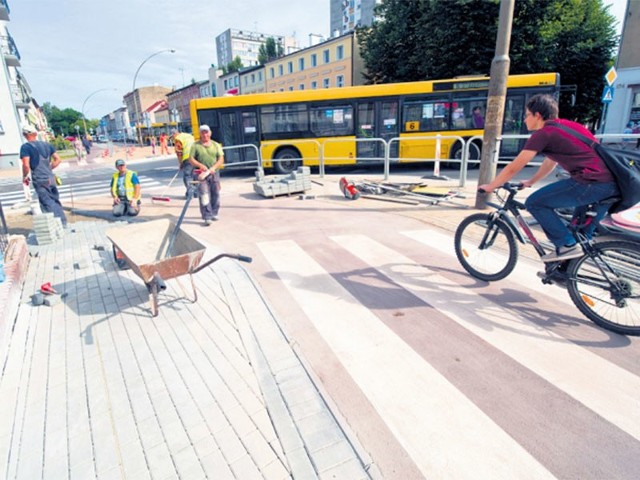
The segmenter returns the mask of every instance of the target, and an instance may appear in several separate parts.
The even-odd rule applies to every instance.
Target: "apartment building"
[[[24,76],[18,69],[21,65],[21,57],[15,42],[9,31],[8,26],[10,19],[10,9],[7,0],[0,0],[0,51],[1,55],[0,76],[0,168],[17,168],[20,164],[19,151],[23,141],[21,130],[22,125],[29,124],[44,132],[47,128],[47,122],[38,105],[31,97],[31,90]]]
[[[616,67],[618,76],[613,85],[614,89],[613,99],[607,108],[604,133],[622,133],[625,127],[632,121],[635,125],[640,125],[640,47],[640,0],[628,0],[626,13],[623,23],[620,47]]]
[[[147,87],[141,87],[137,88],[132,92],[127,93],[123,99],[128,112],[130,122],[130,126],[137,130],[144,128],[145,124],[144,112],[151,106],[159,101],[166,100],[167,94],[172,91],[171,88],[160,86],[151,86]],[[129,129],[127,134],[129,139],[131,132]]]
[[[271,92],[340,87],[364,84],[363,72],[364,68],[357,43],[357,38],[354,31],[341,36],[333,38],[321,43],[270,62],[265,65],[265,91]]]
[[[376,5],[381,3],[381,0],[331,0],[330,5],[330,31],[332,36],[338,36],[354,31],[356,27],[363,26],[370,26],[375,18],[374,11]]]
[[[175,126],[178,131],[190,133],[192,129],[191,122],[191,115],[189,105],[192,99],[200,98],[200,93],[202,88],[206,88],[207,81],[203,81],[193,83],[182,88],[170,92],[166,95],[171,123]]]
[[[241,60],[243,67],[250,67],[259,65],[258,57],[260,46],[266,43],[267,39],[271,37],[275,40],[276,44],[282,46],[285,55],[299,49],[296,39],[279,35],[262,33],[236,29],[228,29],[215,38],[217,58],[219,67],[224,67],[230,63],[238,56]]]

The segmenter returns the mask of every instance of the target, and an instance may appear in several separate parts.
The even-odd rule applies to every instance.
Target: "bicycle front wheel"
[[[571,261],[567,270],[568,277],[567,288],[573,302],[584,315],[602,328],[625,335],[640,335],[640,244],[626,241],[615,240],[595,243],[596,253],[593,257],[585,256]]]
[[[465,270],[474,277],[486,281],[496,281],[504,278],[512,272],[517,262],[518,248],[513,232],[505,222],[497,218],[492,218],[489,214],[480,213],[469,216],[462,221],[455,232],[455,250],[457,258]]]

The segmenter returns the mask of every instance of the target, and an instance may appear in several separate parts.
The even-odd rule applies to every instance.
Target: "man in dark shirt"
[[[27,141],[21,146],[20,155],[22,166],[23,183],[29,186],[31,175],[31,180],[36,191],[41,209],[45,213],[51,212],[60,219],[63,225],[66,226],[66,217],[59,199],[59,193],[52,170],[60,164],[61,160],[50,143],[37,140],[37,132],[33,126],[25,126],[22,131]]]
[[[558,118],[558,105],[555,99],[549,95],[534,95],[527,103],[524,121],[529,131],[533,133],[518,156],[500,172],[492,182],[477,187],[489,193],[511,179],[539,153],[546,157],[534,175],[523,183],[525,187],[530,187],[535,183],[550,174],[558,164],[570,174],[570,178],[553,183],[541,188],[529,196],[525,203],[527,209],[538,221],[548,238],[556,246],[556,251],[543,256],[543,261],[548,262],[580,257],[583,253],[569,229],[556,212],[556,208],[585,207],[590,204],[617,195],[619,191],[610,171],[594,150],[570,134],[551,124],[556,123],[575,130],[582,135],[595,141],[595,137],[580,124]],[[601,219],[607,212],[609,206],[604,205],[600,207],[595,220]]]

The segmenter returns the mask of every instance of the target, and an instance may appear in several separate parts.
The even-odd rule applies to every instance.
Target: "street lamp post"
[[[152,58],[160,54],[169,52],[170,53],[175,53],[175,49],[165,49],[156,52],[144,59],[137,69],[135,73],[133,78],[132,91],[133,99],[135,114],[135,125],[137,126],[139,122],[138,121],[137,105],[135,93],[135,87],[138,74],[144,64]],[[141,133],[138,127],[138,141],[140,145],[142,143],[141,138]]]
[[[113,88],[104,88],[95,91],[88,95],[85,99],[82,105],[82,109],[81,110],[85,137],[87,133],[87,131],[86,120],[84,112],[85,106],[87,102],[91,97],[100,92],[109,90],[114,91],[117,89]]]

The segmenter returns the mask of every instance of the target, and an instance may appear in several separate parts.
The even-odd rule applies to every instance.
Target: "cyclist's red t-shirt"
[[[555,161],[570,174],[571,178],[580,183],[605,183],[614,182],[614,178],[601,158],[588,146],[578,139],[565,132],[559,128],[545,124],[543,128],[533,132],[522,149],[535,151]],[[587,138],[595,140],[595,138],[588,130],[578,123],[562,119],[556,119],[552,121],[575,130]]]

